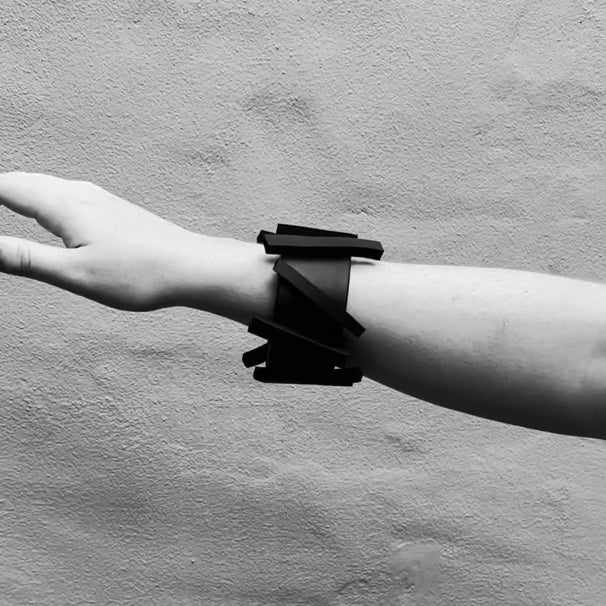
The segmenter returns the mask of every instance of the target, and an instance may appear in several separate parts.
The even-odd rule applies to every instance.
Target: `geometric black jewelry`
[[[256,366],[252,377],[261,382],[351,386],[362,379],[362,369],[358,367],[344,367],[349,353],[345,348],[344,329],[357,338],[365,331],[364,327],[346,311],[351,261],[352,255],[379,260],[384,252],[380,242],[360,239],[354,234],[279,223],[275,234],[264,229],[259,232],[257,242],[263,245],[267,254],[281,254],[273,269],[279,276],[272,320],[253,317],[249,325],[249,332],[265,338],[268,342],[243,354],[242,361],[246,367]]]

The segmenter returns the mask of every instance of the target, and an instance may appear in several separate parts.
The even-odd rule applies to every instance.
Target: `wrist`
[[[218,315],[248,325],[253,316],[272,318],[278,276],[272,269],[280,255],[267,255],[262,245],[230,238],[214,237],[192,232],[188,233],[179,261],[180,266],[178,282],[176,286],[173,306],[186,306]]]

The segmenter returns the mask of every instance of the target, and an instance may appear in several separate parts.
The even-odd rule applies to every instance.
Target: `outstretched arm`
[[[557,433],[606,439],[606,288],[604,284],[534,272],[498,268],[410,264],[352,259],[347,311],[367,329],[360,338],[350,337],[348,365],[360,366],[367,378],[429,402],[486,418]],[[200,237],[199,257],[192,257],[190,282],[182,296],[181,304],[218,314],[247,325],[253,315],[271,318],[277,283],[272,267],[279,256],[266,254],[261,245],[230,239]],[[211,265],[204,265],[204,258],[212,258]],[[203,265],[210,273],[199,272]]]
[[[359,339],[350,337],[348,365],[361,366],[366,377],[429,402],[483,417],[552,432],[606,439],[606,285],[546,274],[495,268],[419,265],[352,259],[347,311],[367,329]],[[67,249],[0,236],[0,271],[44,281],[114,308],[132,311],[146,311],[172,306],[187,306],[213,313],[247,325],[253,315],[271,319],[278,278],[272,268],[278,256],[266,254],[261,245],[227,238],[215,238],[188,231],[92,184],[29,173],[0,174],[0,202],[15,212],[37,219],[38,223],[62,239]]]

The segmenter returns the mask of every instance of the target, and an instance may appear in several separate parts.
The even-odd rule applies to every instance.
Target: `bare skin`
[[[360,339],[351,339],[349,365],[361,365],[365,376],[392,388],[436,404],[478,416],[556,433],[606,439],[606,284],[536,273],[495,268],[417,265],[353,261],[347,310],[367,329]],[[15,172],[0,174],[0,202],[14,212],[33,219],[64,242],[65,248],[45,245],[6,236],[0,236],[0,272],[39,280],[117,309],[140,312],[175,306],[192,307],[247,324],[253,315],[270,318],[277,279],[271,268],[277,257],[266,254],[260,245],[227,238],[213,238],[186,230],[91,183],[61,179],[50,175]]]

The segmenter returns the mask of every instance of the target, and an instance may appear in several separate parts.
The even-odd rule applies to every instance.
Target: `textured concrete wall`
[[[240,325],[183,307],[138,315],[110,309],[45,284],[0,275],[1,338],[0,419],[0,605],[320,606],[393,605],[589,605],[601,604],[606,594],[604,446],[601,442],[548,435],[469,417],[410,398],[367,380],[351,389],[260,385],[240,362],[242,352],[261,342]],[[605,276],[606,6],[591,0],[488,2],[483,0],[294,2],[146,0],[112,3],[3,1],[0,8],[0,151],[3,170],[26,170],[92,180],[191,230],[250,241],[280,221],[342,229],[382,241],[389,261],[510,267],[599,280]],[[0,209],[3,234],[58,243],[35,223]]]

